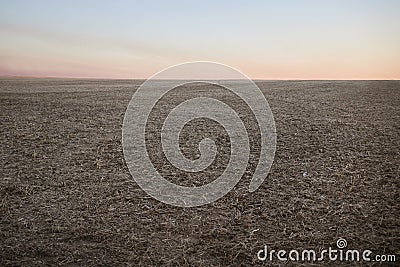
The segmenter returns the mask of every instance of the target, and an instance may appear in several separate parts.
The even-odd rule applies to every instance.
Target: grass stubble
[[[368,249],[381,254],[400,254],[399,176],[400,172],[400,81],[262,81],[256,82],[269,102],[275,118],[277,133],[277,150],[272,168],[264,184],[254,194],[247,191],[252,172],[247,173],[235,188],[223,198],[209,205],[193,208],[178,208],[161,203],[148,196],[132,179],[124,161],[121,143],[121,128],[125,110],[134,92],[143,81],[120,80],[23,79],[1,78],[0,83],[0,140],[1,144],[0,215],[0,265],[19,266],[67,265],[78,266],[237,266],[262,265],[255,254],[266,245],[272,249],[313,249],[317,251],[336,246],[336,241],[340,236],[347,240],[349,249]],[[189,157],[196,157],[195,143],[205,135],[212,136],[223,146],[229,145],[229,141],[218,126],[208,127],[206,121],[199,121],[197,125],[190,126],[183,134],[182,147]],[[172,181],[186,185],[208,182],[208,174],[202,177],[177,175],[160,163],[162,171]],[[222,165],[216,164],[209,171],[210,177],[221,172]],[[230,153],[222,153],[221,162],[225,162]],[[171,98],[178,99],[185,93],[178,92]],[[334,267],[336,262],[323,262]],[[305,262],[296,265],[310,265]]]

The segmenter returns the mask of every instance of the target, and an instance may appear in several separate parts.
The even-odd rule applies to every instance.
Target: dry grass
[[[247,193],[248,178],[243,179],[234,190],[215,203],[197,208],[179,208],[168,206],[149,197],[133,181],[124,162],[121,144],[121,127],[126,106],[140,81],[7,79],[0,79],[1,170],[0,191],[0,265],[41,266],[45,265],[122,266],[244,266],[261,264],[255,254],[266,245],[278,249],[314,249],[334,247],[337,239],[344,236],[351,249],[368,249],[381,254],[400,254],[399,176],[400,172],[400,81],[298,81],[258,82],[271,106],[275,117],[278,134],[277,152],[271,172],[262,186],[254,193]],[[220,136],[215,126],[211,132],[198,130],[186,132]],[[170,173],[170,178],[184,183],[192,177],[175,176]],[[189,155],[197,152],[190,149],[194,142],[187,142]],[[221,172],[218,164],[210,172]],[[226,145],[226,140],[222,138],[220,143]]]

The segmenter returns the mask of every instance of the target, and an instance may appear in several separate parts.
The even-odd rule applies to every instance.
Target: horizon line
[[[37,76],[15,75],[0,75],[0,79],[8,79],[6,78],[13,79],[60,79],[83,80],[147,80],[150,78],[121,78],[99,77],[82,77],[60,76]],[[369,78],[368,79],[362,78],[354,78],[350,79],[342,78],[337,79],[327,78],[268,78],[250,78],[250,80],[255,81],[399,81],[400,79],[396,78],[391,79]],[[222,80],[242,80],[240,79],[205,79],[205,81]],[[189,80],[187,79],[157,79],[160,80]]]

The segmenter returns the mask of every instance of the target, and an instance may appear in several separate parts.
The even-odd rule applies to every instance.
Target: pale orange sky
[[[350,0],[345,1],[149,1],[145,3],[132,1],[87,1],[83,3],[64,1],[1,1],[0,6],[0,76],[27,76],[105,78],[139,78],[144,79],[169,66],[190,61],[215,61],[237,68],[252,79],[400,79],[400,1],[372,1]]]

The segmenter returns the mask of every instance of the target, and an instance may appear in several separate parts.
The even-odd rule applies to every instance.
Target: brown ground
[[[0,265],[41,266],[45,265],[112,266],[235,266],[262,265],[255,255],[266,245],[274,249],[322,249],[336,246],[336,241],[340,236],[347,240],[349,249],[369,249],[378,254],[396,254],[399,262],[400,248],[399,176],[400,172],[400,81],[275,81],[258,83],[270,104],[275,117],[278,140],[275,160],[269,176],[261,187],[254,193],[247,193],[249,178],[245,177],[234,190],[218,201],[198,208],[181,208],[169,206],[151,198],[133,181],[124,162],[121,143],[121,129],[125,108],[141,81],[36,79],[15,79],[1,78],[0,83],[0,141],[1,145],[0,216]],[[196,131],[187,131],[188,157],[197,152],[189,148],[202,130],[193,126]],[[169,178],[184,184],[188,182],[180,176],[174,177]],[[211,171],[219,173],[218,166]],[[217,135],[213,130],[207,134]],[[174,94],[178,98],[183,94]]]

